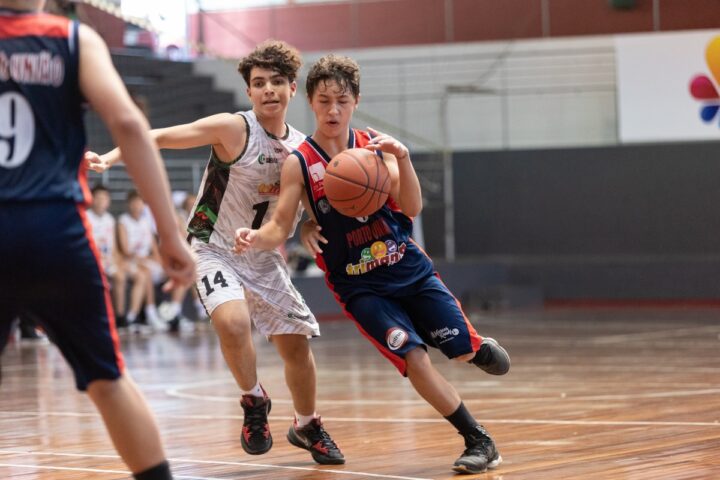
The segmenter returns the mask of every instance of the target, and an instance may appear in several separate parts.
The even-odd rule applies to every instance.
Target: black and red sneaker
[[[268,418],[271,408],[271,399],[265,394],[263,398],[250,395],[243,395],[241,399],[240,403],[244,411],[244,419],[241,438],[241,445],[245,452],[252,455],[258,455],[263,454],[270,450],[273,443],[268,422]]]
[[[290,443],[295,446],[309,451],[316,462],[320,464],[324,464],[337,465],[345,463],[345,459],[339,448],[325,430],[319,417],[314,419],[307,425],[300,428],[296,427],[297,421],[290,427],[287,438]]]
[[[466,474],[478,474],[497,467],[502,462],[502,458],[499,453],[492,439],[482,425],[478,425],[473,430],[464,435],[466,449],[453,465],[453,470],[459,473]]]

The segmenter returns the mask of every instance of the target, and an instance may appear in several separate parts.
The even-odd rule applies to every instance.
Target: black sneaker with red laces
[[[241,438],[241,445],[245,452],[252,455],[258,455],[263,454],[270,450],[273,443],[269,428],[268,418],[271,408],[271,399],[266,394],[263,398],[250,395],[243,395],[241,399],[240,403],[244,411],[244,419]]]
[[[295,446],[310,451],[313,458],[317,463],[335,465],[344,464],[345,460],[343,455],[338,447],[324,428],[320,418],[313,419],[308,425],[300,428],[296,428],[296,421],[290,428],[287,437],[288,441]]]

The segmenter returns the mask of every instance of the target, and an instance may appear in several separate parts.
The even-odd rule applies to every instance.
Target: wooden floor
[[[166,334],[123,338],[123,349],[131,371],[156,412],[177,479],[291,479],[316,480],[389,479],[414,480],[461,478],[502,479],[720,479],[720,310],[561,310],[534,313],[515,313],[472,317],[480,333],[498,338],[510,351],[514,366],[506,377],[492,377],[469,365],[456,364],[434,354],[433,359],[495,439],[505,462],[495,471],[474,477],[456,476],[449,468],[463,449],[461,437],[415,394],[408,382],[361,337],[349,321],[324,322],[323,337],[312,341],[319,371],[319,412],[347,458],[346,465],[328,468],[314,464],[307,453],[289,445],[285,439],[292,411],[277,354],[262,338],[257,338],[260,378],[274,400],[270,421],[276,444],[268,454],[258,457],[247,456],[240,447],[241,415],[237,390],[222,360],[214,333],[209,329],[176,337]],[[69,370],[53,345],[10,345],[3,359],[4,380],[0,393],[0,479],[126,479],[126,469],[113,450],[89,399],[75,392]]]

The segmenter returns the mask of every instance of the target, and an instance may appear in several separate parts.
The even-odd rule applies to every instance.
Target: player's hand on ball
[[[314,220],[307,220],[301,227],[301,241],[306,250],[314,256],[323,253],[319,243],[327,244],[328,240],[320,233],[322,227],[317,224]]]
[[[380,150],[380,151],[394,155],[397,158],[403,158],[408,156],[409,151],[405,145],[400,142],[400,141],[389,135],[378,131],[368,126],[368,131],[374,136],[364,148],[374,151]]]
[[[84,160],[88,168],[98,173],[102,173],[109,169],[111,165],[109,163],[103,156],[99,155],[96,152],[88,151],[84,155]]]
[[[245,252],[250,248],[251,248],[257,234],[257,230],[252,229],[244,227],[236,229],[235,238],[235,245],[233,251],[238,254],[241,254]]]

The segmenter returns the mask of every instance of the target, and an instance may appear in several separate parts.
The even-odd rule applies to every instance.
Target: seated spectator
[[[111,204],[110,192],[103,185],[99,184],[92,189],[92,203],[87,213],[92,229],[93,238],[101,257],[101,262],[106,275],[111,282],[116,318],[116,326],[121,327],[127,326],[127,317],[136,318],[140,310],[144,299],[147,280],[145,275],[138,275],[137,272],[128,275],[125,263],[117,248],[116,239],[116,223],[114,217],[108,211]],[[133,282],[130,297],[130,307],[126,310],[126,290],[128,277]]]
[[[176,332],[180,330],[194,330],[194,325],[186,318],[182,314],[182,304],[189,291],[192,297],[197,319],[202,320],[207,318],[207,314],[204,307],[199,299],[196,288],[176,288],[171,292],[169,301],[165,302],[159,306],[159,310],[163,319],[169,322],[170,331]],[[187,236],[186,226],[194,206],[196,199],[196,195],[185,192],[174,192],[173,196],[177,206],[178,223],[182,234]]]
[[[156,307],[155,294],[155,286],[163,281],[165,277],[161,264],[156,242],[150,222],[142,216],[145,205],[143,200],[135,190],[130,190],[127,196],[127,212],[120,215],[118,225],[118,235],[119,249],[129,275],[143,276],[145,280],[145,317],[149,326],[157,330],[167,330],[167,323],[161,320]],[[137,318],[128,312],[127,318],[128,324],[132,326],[134,331],[143,332],[142,326],[137,322]]]

